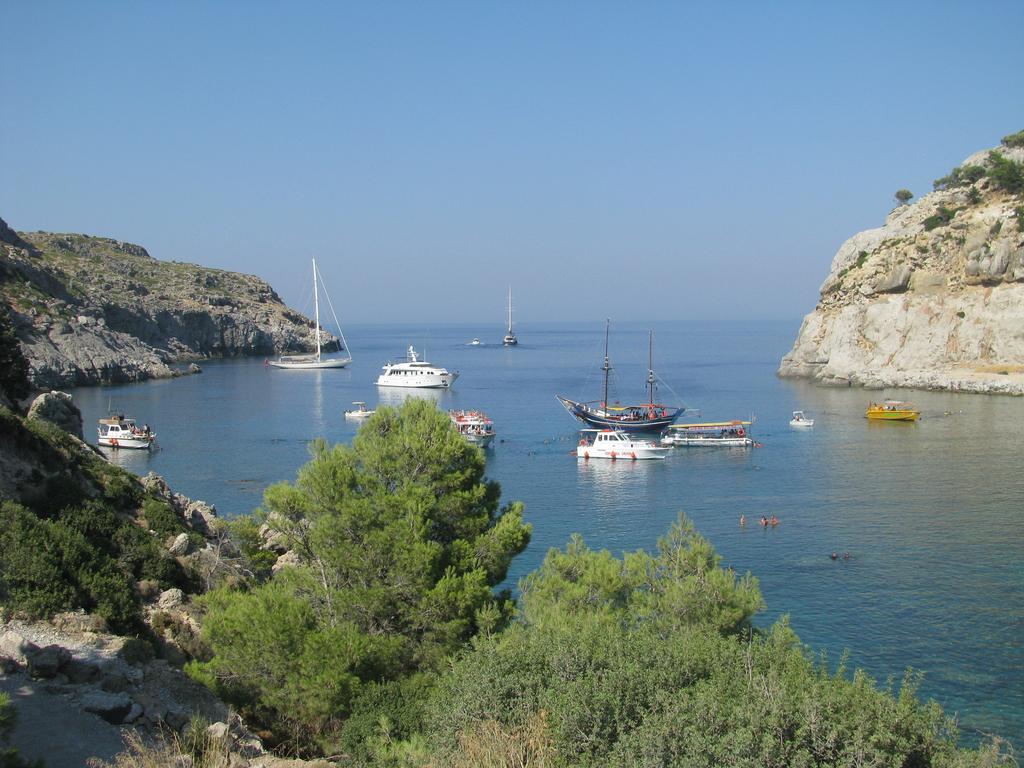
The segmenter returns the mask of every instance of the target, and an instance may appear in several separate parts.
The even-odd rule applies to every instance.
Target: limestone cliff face
[[[315,346],[314,322],[286,307],[269,284],[253,276],[151,258],[143,247],[110,239],[75,234],[15,233],[0,220],[0,295],[10,307],[35,386],[45,388],[130,381],[178,375],[178,363],[206,358],[308,351]]]
[[[882,228],[861,232],[844,243],[835,256],[815,310],[805,317],[792,351],[782,359],[779,376],[810,378],[831,386],[906,387],[1024,395],[1024,193],[1010,191],[990,175],[970,181],[989,165],[989,150],[970,156],[960,168],[962,176],[913,204],[896,207]],[[1006,160],[1024,164],[1024,148],[1001,147],[999,151]]]

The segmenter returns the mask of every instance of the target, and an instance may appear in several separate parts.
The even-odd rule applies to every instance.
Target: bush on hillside
[[[1001,142],[1004,146],[1013,148],[1014,147],[1024,147],[1024,130],[1003,137]]]
[[[833,673],[823,659],[815,662],[784,620],[765,632],[751,630],[748,619],[761,602],[755,581],[723,569],[711,546],[682,519],[662,542],[657,556],[634,552],[619,559],[606,552],[592,552],[575,538],[564,552],[551,551],[540,569],[523,582],[522,619],[502,633],[477,639],[440,681],[430,704],[424,733],[435,764],[468,765],[483,755],[532,755],[544,764],[564,766],[832,766],[873,765],[916,766],[975,766],[1004,764],[999,747],[985,754],[957,751],[955,726],[934,703],[922,704],[916,697],[918,677],[909,673],[897,690],[892,684],[880,689],[860,671],[849,677],[843,663]],[[422,752],[422,744],[412,739],[409,754]]]
[[[1012,194],[1018,194],[1024,191],[1024,165],[1007,158],[999,152],[994,151],[989,153],[988,160],[990,167],[988,174],[995,185]]]
[[[412,674],[441,669],[446,658],[477,633],[498,630],[512,615],[513,605],[507,593],[495,595],[492,589],[504,580],[512,558],[526,547],[530,532],[518,503],[499,510],[500,488],[484,479],[483,452],[467,444],[454,430],[447,415],[425,401],[411,400],[399,409],[383,407],[361,428],[351,447],[313,443],[311,462],[301,469],[296,483],[271,486],[264,496],[266,522],[284,537],[302,561],[248,592],[222,590],[205,597],[204,639],[214,654],[208,662],[191,665],[192,673],[301,750],[330,744],[367,683],[400,680]]]
[[[9,310],[6,305],[0,304],[0,395],[4,396],[13,404],[27,397],[32,390],[29,378],[29,364],[22,351],[13,329]]]

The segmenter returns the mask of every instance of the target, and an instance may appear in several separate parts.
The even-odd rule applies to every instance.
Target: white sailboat
[[[321,328],[319,318],[319,289],[321,281],[317,268],[315,258],[312,262],[316,333],[316,352],[312,355],[297,355],[281,356],[276,360],[268,360],[267,364],[276,368],[289,369],[328,369],[343,368],[351,362],[352,358],[348,351],[348,347],[325,286],[324,288],[325,296],[338,329],[341,347],[346,356],[336,357],[323,357],[321,347]]]
[[[503,339],[503,346],[514,346],[518,344],[517,338],[513,332],[512,327],[512,301],[511,286],[509,286],[508,295],[508,323],[507,332]]]

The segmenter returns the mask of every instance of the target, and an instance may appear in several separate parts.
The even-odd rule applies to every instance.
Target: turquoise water
[[[556,393],[583,399],[599,398],[603,326],[517,326],[520,347],[501,348],[502,327],[466,326],[423,329],[381,326],[346,328],[356,361],[344,371],[301,372],[266,369],[260,359],[208,363],[202,376],[74,392],[94,442],[93,424],[111,405],[155,426],[161,448],[151,455],[121,451],[115,460],[136,473],[162,473],[177,491],[212,502],[226,517],[255,509],[267,484],[294,478],[313,436],[348,442],[357,428],[342,417],[353,400],[396,402],[401,390],[378,390],[374,384],[381,363],[402,356],[409,343],[427,347],[427,360],[462,373],[453,390],[432,395],[443,408],[483,408],[494,420],[500,441],[488,454],[488,475],[502,483],[504,500],[523,500],[534,534],[530,548],[513,563],[513,580],[535,568],[549,548],[563,546],[572,532],[581,532],[590,546],[614,551],[651,548],[682,510],[716,546],[725,564],[758,577],[768,607],[758,622],[765,625],[786,614],[804,642],[836,663],[843,651],[880,682],[910,666],[925,673],[922,693],[958,716],[965,742],[974,743],[982,733],[1002,734],[1024,748],[1024,399],[933,393],[825,389],[775,378],[774,371],[796,332],[796,323],[686,323],[655,327],[655,368],[688,407],[700,409],[704,420],[758,417],[752,432],[764,447],[748,450],[677,449],[666,462],[582,463],[570,455],[578,426],[554,398]],[[615,325],[611,336],[616,391],[623,401],[642,398],[646,372],[646,326]],[[918,424],[874,424],[862,418],[867,401],[889,395],[913,399],[924,412]],[[817,421],[812,431],[792,430],[787,421],[798,407]],[[762,530],[755,519],[774,513],[782,520],[776,529]],[[849,552],[852,559],[831,561],[832,552]],[[465,345],[475,335],[487,342],[478,348]],[[745,530],[737,524],[741,512],[750,520]]]

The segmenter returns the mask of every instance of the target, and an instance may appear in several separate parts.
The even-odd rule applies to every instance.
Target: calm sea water
[[[453,391],[428,394],[444,408],[480,408],[493,418],[501,441],[488,454],[488,474],[502,484],[504,500],[522,500],[534,532],[531,546],[513,564],[512,580],[536,568],[550,547],[563,547],[572,532],[580,532],[592,548],[650,549],[682,510],[716,546],[725,564],[758,577],[768,608],[758,621],[765,625],[786,614],[804,642],[834,662],[849,648],[851,662],[881,681],[910,667],[925,672],[922,693],[957,715],[967,743],[984,733],[1002,734],[1024,747],[1024,399],[967,395],[826,389],[777,379],[773,373],[796,332],[797,323],[664,323],[655,328],[655,369],[670,386],[660,396],[700,409],[703,420],[757,417],[753,432],[764,447],[748,450],[677,449],[666,462],[584,463],[569,455],[579,427],[554,398],[556,393],[580,399],[599,398],[603,326],[521,324],[519,348],[502,348],[500,327],[472,326],[421,328],[379,326],[346,328],[356,361],[346,371],[283,371],[265,368],[261,359],[206,363],[202,376],[73,392],[93,441],[92,425],[111,405],[155,426],[161,449],[150,454],[121,451],[114,460],[138,474],[156,471],[181,493],[208,500],[226,517],[253,511],[269,483],[291,479],[307,458],[310,437],[349,442],[357,428],[342,417],[352,401],[397,403],[401,390],[378,390],[374,383],[382,362],[403,357],[407,345],[426,346],[427,360],[462,372]],[[624,401],[641,399],[646,373],[646,326],[614,325],[611,349],[616,394]],[[874,424],[862,418],[867,401],[887,395],[912,398],[924,411],[918,424]],[[802,407],[817,422],[810,432],[788,428],[791,411]],[[782,520],[776,529],[762,530],[755,520],[774,513]],[[850,552],[851,560],[830,560],[832,552]],[[737,524],[741,512],[750,520],[745,530]],[[466,346],[477,335],[485,345]]]

